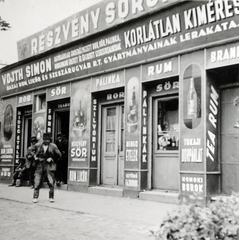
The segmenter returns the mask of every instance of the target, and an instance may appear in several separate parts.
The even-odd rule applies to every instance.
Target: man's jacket
[[[50,165],[50,169],[51,171],[55,171],[56,169],[56,164],[59,159],[60,159],[62,155],[60,151],[54,143],[49,143],[48,147],[46,151],[47,152],[44,152],[43,143],[40,143],[35,145],[37,150],[36,153],[36,157],[35,159],[40,162],[44,162]],[[49,158],[53,159],[52,160],[52,162],[48,163],[46,160]]]

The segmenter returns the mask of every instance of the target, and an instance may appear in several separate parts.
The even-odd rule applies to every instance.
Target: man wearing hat
[[[26,157],[26,168],[28,169],[29,181],[29,185],[32,187],[30,188],[34,188],[34,176],[36,164],[35,163],[34,156],[36,153],[36,149],[35,145],[38,141],[36,137],[37,136],[32,136],[31,139],[31,146],[28,147]]]
[[[22,182],[24,175],[26,172],[25,158],[24,157],[20,157],[19,160],[19,164],[15,170],[14,174],[13,175],[13,179],[12,184],[9,185],[9,187],[14,186],[18,187],[22,186]],[[20,180],[20,184],[18,185],[16,185],[17,178],[18,179]]]
[[[54,202],[54,185],[55,179],[54,174],[56,170],[56,165],[57,161],[61,158],[61,153],[55,144],[51,142],[51,137],[50,133],[44,133],[43,136],[43,141],[42,143],[38,143],[35,145],[37,150],[35,156],[34,156],[36,164],[35,176],[34,181],[34,188],[33,203],[37,203],[39,195],[40,186],[44,176],[46,177],[47,183],[49,187],[49,200],[50,202]]]
[[[66,137],[60,132],[57,135],[56,144],[62,155],[61,159],[60,160],[57,164],[56,175],[56,185],[59,186],[63,183],[66,184],[67,182],[67,174],[68,150],[68,141]]]

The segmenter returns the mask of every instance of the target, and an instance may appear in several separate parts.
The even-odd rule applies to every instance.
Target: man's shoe
[[[61,186],[61,182],[59,181],[57,181],[56,184],[57,186]]]
[[[13,184],[8,185],[9,187],[17,185],[15,183],[11,183]]]
[[[54,199],[53,198],[49,198],[50,203],[53,203],[54,201]]]
[[[21,187],[23,185],[16,185],[16,187]]]
[[[38,201],[38,199],[37,198],[33,198],[33,203],[37,203]]]

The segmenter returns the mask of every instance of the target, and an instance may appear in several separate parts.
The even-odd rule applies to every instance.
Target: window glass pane
[[[106,115],[107,114],[106,120],[107,118],[106,127],[106,152],[111,152],[115,151],[115,138],[116,130],[115,132],[116,123],[115,125],[116,119],[116,108],[109,108],[108,107]]]
[[[179,137],[179,133],[178,112],[178,99],[176,98],[174,99],[159,100],[157,103],[157,130],[158,134],[157,139],[157,150],[176,150],[178,149]]]

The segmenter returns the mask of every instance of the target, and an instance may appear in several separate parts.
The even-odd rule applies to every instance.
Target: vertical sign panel
[[[70,131],[69,136],[70,145],[69,143],[70,148],[69,171],[69,182],[75,182],[80,183],[85,185],[88,181],[88,170],[83,172],[83,169],[88,169],[89,163],[89,150],[90,122],[90,80],[85,80],[78,82],[72,84],[71,92],[72,94],[71,102],[70,125]],[[80,168],[77,170],[75,169]]]
[[[16,108],[13,107],[16,106],[16,98],[14,97],[15,98],[7,99],[3,100],[3,111],[1,135],[0,148],[0,177],[7,180],[12,178],[12,174],[14,170],[13,165],[17,164],[16,160],[14,160],[15,145],[15,141],[16,125],[13,123],[16,123]]]
[[[206,166],[204,145],[205,139],[205,127],[204,123],[205,113],[204,99],[205,93],[203,92],[205,87],[204,66],[204,56],[203,51],[185,55],[181,57],[180,90],[180,113],[182,120],[180,123],[180,192],[181,200],[185,198],[185,199],[189,200],[189,196],[194,195],[198,197],[204,196],[206,195],[205,164]],[[197,173],[201,171],[201,175]]]
[[[139,187],[139,173],[127,172],[127,170],[139,170],[139,162],[141,158],[141,152],[139,152],[139,147],[140,119],[139,111],[140,103],[140,68],[133,68],[126,71],[126,86],[125,113],[125,155],[125,170],[126,168],[125,175],[125,189],[137,190]]]

